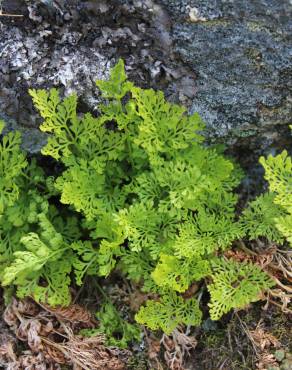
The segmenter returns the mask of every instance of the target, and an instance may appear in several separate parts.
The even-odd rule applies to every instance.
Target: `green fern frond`
[[[19,132],[10,132],[4,136],[0,145],[0,214],[4,214],[3,213],[7,207],[12,206],[19,196],[19,178],[23,175],[23,171],[27,165],[25,157],[20,148],[21,140],[21,136]]]
[[[156,163],[157,154],[164,153],[173,156],[177,150],[186,148],[194,141],[202,141],[202,136],[196,133],[204,127],[201,119],[197,113],[191,116],[186,115],[186,108],[169,103],[165,99],[162,91],[144,90],[136,87],[132,87],[131,92],[137,106],[137,114],[142,120],[139,125],[139,130],[138,135],[134,140],[136,144],[143,147],[149,156],[152,164]]]
[[[61,235],[57,233],[52,225],[44,214],[39,214],[39,221],[42,231],[39,235],[33,232],[22,237],[20,241],[25,248],[21,250],[14,252],[14,260],[4,270],[2,278],[2,286],[13,284],[17,286],[17,292],[20,297],[28,296],[32,296],[37,300],[39,299],[45,302],[57,304],[70,303],[69,295],[70,275],[72,262],[70,262],[71,258],[69,247],[64,241]],[[42,279],[46,283],[43,287],[41,283]],[[62,260],[66,254],[66,261]]]
[[[284,150],[282,153],[274,157],[269,155],[267,159],[263,157],[260,158],[260,162],[263,166],[265,170],[265,179],[269,182],[269,186],[270,190],[276,194],[275,201],[278,204],[284,207],[287,211],[287,212],[292,213],[292,159],[288,155],[287,151]]]
[[[197,258],[203,258],[207,255],[215,252],[219,250],[224,250],[230,246],[234,240],[241,238],[244,234],[244,232],[240,225],[235,222],[230,218],[226,217],[222,213],[218,215],[210,213],[203,209],[202,208],[193,219],[188,222],[182,224],[179,228],[179,233],[174,244],[174,252],[178,257]]]
[[[285,214],[284,208],[275,203],[275,195],[272,193],[267,193],[257,197],[254,201],[250,202],[247,208],[243,211],[243,215],[241,219],[241,223],[247,234],[250,239],[256,239],[259,237],[266,237],[268,240],[281,243],[283,240],[283,236],[276,226],[275,219],[284,216]]]
[[[139,311],[135,316],[136,321],[141,324],[145,325],[152,330],[156,330],[161,329],[165,333],[169,335],[177,327],[182,324],[195,326],[200,324],[202,316],[197,300],[192,298],[192,299],[185,300],[180,296],[175,293],[170,292],[169,294],[163,295],[159,301],[148,300],[145,306],[142,306]]]
[[[99,322],[99,327],[96,329],[90,329],[82,330],[81,334],[88,336],[93,336],[103,334],[106,336],[106,344],[109,346],[114,346],[122,348],[128,348],[130,341],[136,341],[140,340],[141,335],[140,328],[136,324],[132,324],[123,319],[115,307],[111,302],[107,302],[103,304],[98,312],[96,312],[96,316]]]
[[[278,229],[290,244],[292,247],[292,214],[289,214],[283,217],[275,218],[276,226]]]
[[[85,275],[98,275],[99,269],[98,265],[99,259],[99,254],[97,249],[95,249],[89,241],[81,242],[83,241],[77,241],[72,243],[70,247],[75,253],[75,257],[73,261],[73,265],[75,277],[77,285],[82,285],[82,282]]]
[[[212,320],[216,320],[221,319],[222,315],[234,308],[242,308],[252,302],[258,301],[261,297],[261,292],[273,286],[274,284],[267,274],[262,271],[258,266],[243,262],[239,263],[231,260],[221,260],[214,264],[212,276],[213,283],[208,285],[208,288],[211,298],[209,305],[210,309],[210,315]]]
[[[129,242],[129,247],[132,251],[137,252],[141,251],[145,248],[153,249],[157,245],[158,241],[157,240],[160,230],[159,226],[161,222],[161,217],[154,208],[152,202],[146,203],[136,203],[132,205],[127,209],[123,209],[116,215],[115,219],[123,233],[125,237]]]
[[[127,80],[127,76],[126,76],[124,63],[121,58],[118,62],[110,71],[109,79],[106,81],[101,80],[97,80],[96,83],[97,87],[101,90],[102,96],[106,98],[115,99],[119,100],[123,98],[128,91],[132,88],[133,84]]]
[[[151,275],[157,285],[162,288],[174,290],[178,292],[184,292],[188,289],[192,282],[196,281],[200,281],[204,277],[209,276],[211,272],[210,265],[210,261],[198,258],[199,259],[178,259],[177,257],[163,254],[161,254],[159,262],[154,270]]]

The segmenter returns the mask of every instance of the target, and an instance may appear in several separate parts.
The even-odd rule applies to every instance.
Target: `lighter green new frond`
[[[120,99],[124,97],[126,93],[130,90],[133,85],[132,83],[127,81],[127,77],[125,71],[124,63],[121,58],[118,63],[110,70],[110,75],[108,81],[98,80],[97,79],[96,84],[100,89],[103,97],[113,99]]]
[[[61,102],[58,91],[56,89],[52,89],[48,92],[44,90],[28,90],[33,99],[34,104],[39,111],[44,121],[40,127],[41,130],[48,133],[52,133],[54,136],[49,137],[47,145],[42,150],[43,155],[49,155],[56,159],[63,157],[68,157],[71,153],[70,145],[74,144],[76,139],[74,131],[70,127],[77,127],[79,122],[76,114],[77,100],[76,94],[73,94],[67,97]]]
[[[41,230],[40,235],[32,232],[22,237],[20,241],[23,246],[22,250],[14,251],[14,259],[5,268],[1,278],[3,287],[12,284],[17,285],[17,293],[19,297],[32,296],[37,300],[53,304],[69,304],[70,300],[69,287],[71,281],[69,276],[71,269],[71,254],[65,253],[68,248],[61,235],[57,233],[44,214],[39,214],[39,221]]]
[[[107,206],[99,195],[103,190],[105,180],[104,176],[95,171],[88,163],[82,161],[80,165],[72,166],[66,171],[64,172],[62,176],[57,179],[55,185],[57,190],[61,191],[61,202],[64,204],[68,204],[73,205],[77,212],[82,212],[89,220],[101,214],[105,211]]]
[[[215,252],[219,250],[224,250],[229,247],[230,247],[233,241],[243,236],[244,232],[241,226],[232,219],[221,214],[217,215],[213,213],[210,213],[204,209],[201,209],[192,221],[186,222],[179,227],[179,234],[176,238],[174,245],[174,252],[178,257],[197,258],[201,258],[207,255]]]
[[[101,242],[98,256],[99,270],[99,275],[104,276],[108,276],[115,266],[117,261],[116,262],[116,257],[120,255],[121,253],[120,240],[114,241],[109,241],[105,239],[104,238]]]
[[[201,259],[202,258],[194,259],[178,259],[177,257],[169,255],[161,254],[159,262],[154,270],[151,275],[157,285],[163,288],[168,289],[174,290],[178,292],[184,292],[188,289],[192,282],[201,280],[204,277],[210,275],[211,271],[210,265],[210,261]]]
[[[157,285],[175,290],[175,291],[182,292],[186,291],[189,286],[191,282],[191,271],[186,268],[188,264],[183,263],[184,261],[180,260],[173,256],[163,254],[160,256],[160,260],[155,269],[152,273],[152,277]]]
[[[31,233],[21,239],[21,241],[26,247],[27,251],[20,251],[14,253],[15,258],[14,262],[10,266],[5,269],[2,282],[2,285],[6,286],[14,282],[20,285],[24,282],[26,278],[38,271],[41,270],[44,265],[50,257],[51,252],[49,248],[39,239],[38,235],[34,233]]]
[[[280,217],[275,219],[276,225],[276,226],[278,229],[287,240],[290,244],[292,248],[292,215],[291,213],[287,215],[282,217]]]
[[[135,143],[143,147],[148,154],[152,162],[155,163],[155,157],[159,153],[166,153],[173,156],[177,150],[186,148],[194,141],[202,141],[202,137],[196,132],[204,127],[198,113],[191,116],[186,115],[186,108],[174,104],[168,103],[165,99],[162,91],[155,91],[151,89],[145,90],[136,87],[131,89],[132,95],[137,105],[137,114],[142,120],[139,125],[139,135],[134,139]]]

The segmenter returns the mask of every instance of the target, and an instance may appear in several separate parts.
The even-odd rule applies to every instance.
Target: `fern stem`
[[[238,240],[237,243],[242,250],[246,252],[246,253],[250,255],[256,256],[259,255],[255,252],[251,250],[247,247],[246,246],[242,240]]]
[[[108,296],[101,287],[98,282],[94,279],[94,283],[95,287],[96,287],[103,297],[107,302],[112,303]]]
[[[274,276],[270,274],[269,275],[276,283],[278,285],[285,290],[290,293],[292,293],[292,288],[290,288],[290,287],[283,284]]]

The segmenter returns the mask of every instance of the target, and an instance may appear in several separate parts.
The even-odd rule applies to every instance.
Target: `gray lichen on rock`
[[[210,137],[221,137],[233,143],[236,138],[252,135],[265,135],[272,130],[276,130],[276,125],[281,124],[285,125],[291,121],[292,110],[291,99],[291,38],[292,22],[291,4],[288,0],[280,1],[251,0],[239,1],[166,1],[165,5],[172,11],[174,22],[172,36],[176,51],[184,62],[189,64],[197,75],[197,92],[192,102],[192,111],[198,111],[206,121]],[[195,21],[189,17],[190,9],[195,9],[199,20]]]

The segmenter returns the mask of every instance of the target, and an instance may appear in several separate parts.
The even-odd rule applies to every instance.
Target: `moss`
[[[127,370],[147,370],[149,369],[148,366],[147,354],[144,352],[140,352],[135,356],[131,357],[127,365]]]
[[[223,18],[216,18],[218,19],[214,19],[198,22],[199,23],[209,28],[210,27],[216,27],[218,26],[223,27],[227,27],[233,24],[232,23],[232,22],[227,20]]]
[[[260,32],[271,33],[270,31],[265,24],[265,23],[258,21],[247,21],[246,24],[249,31],[256,32]]]

